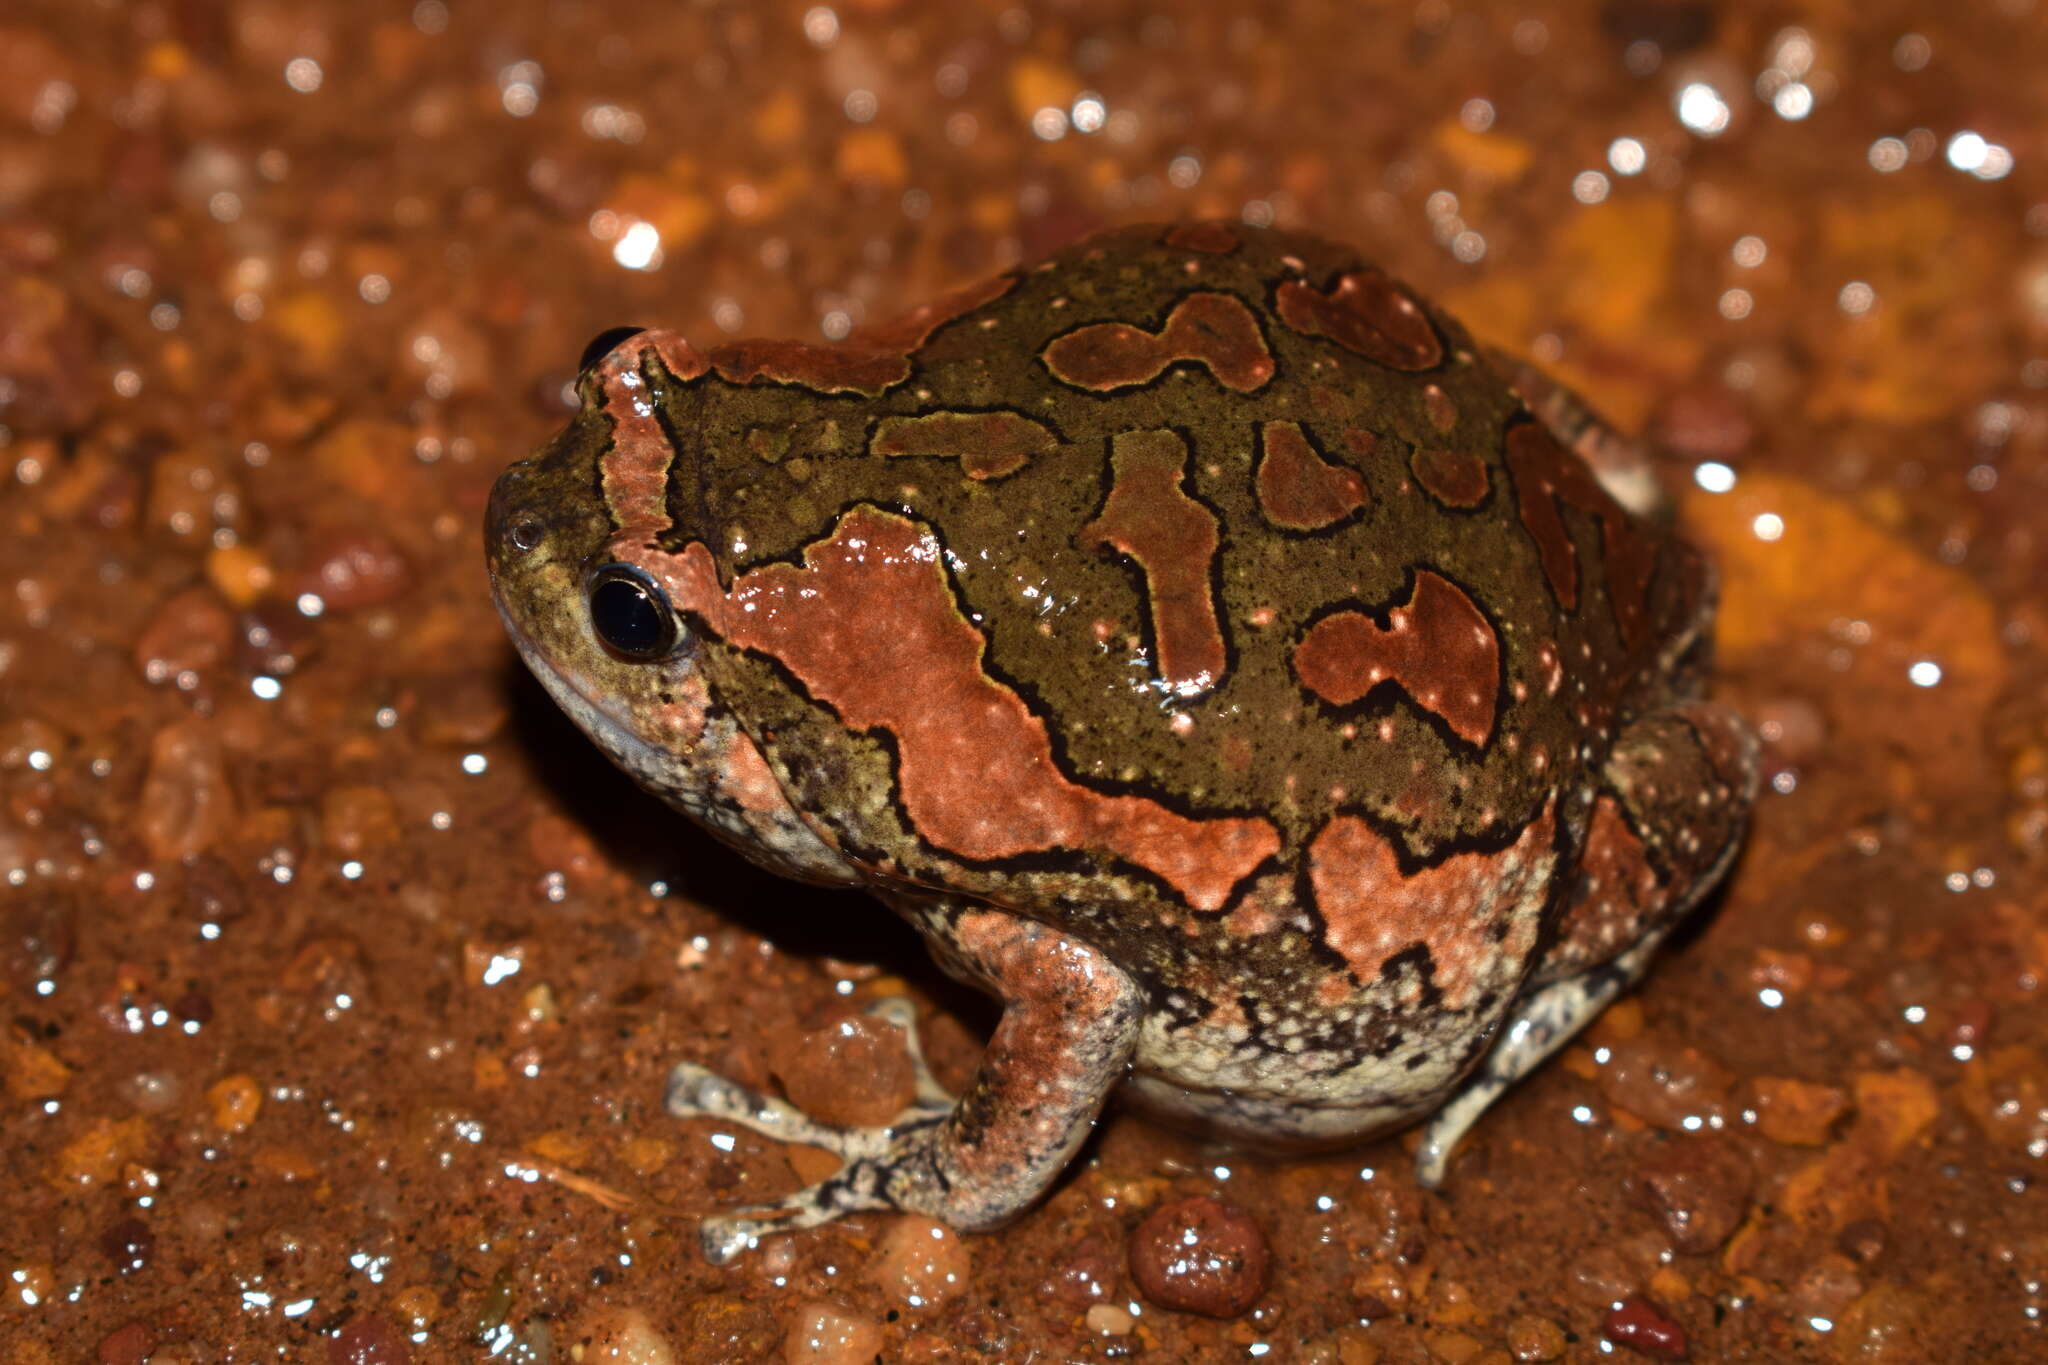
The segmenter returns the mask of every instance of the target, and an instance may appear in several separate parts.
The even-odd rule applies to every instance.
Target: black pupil
[[[599,334],[590,341],[582,353],[579,364],[579,372],[587,370],[601,360],[621,343],[646,329],[636,326],[621,326],[609,329]]]
[[[605,643],[621,654],[633,658],[651,658],[665,649],[668,637],[668,616],[649,585],[634,578],[621,576],[604,579],[591,592],[591,610],[594,629]]]

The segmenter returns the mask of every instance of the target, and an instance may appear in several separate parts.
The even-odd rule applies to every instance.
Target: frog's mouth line
[[[624,718],[609,711],[587,679],[557,665],[545,652],[537,648],[494,587],[494,605],[525,666],[566,715],[621,768],[637,778],[663,788],[676,782],[677,760],[639,734]]]

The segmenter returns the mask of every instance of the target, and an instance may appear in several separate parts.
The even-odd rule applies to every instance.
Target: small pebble
[[[1643,1297],[1633,1297],[1612,1308],[1603,1319],[1602,1332],[1607,1338],[1653,1359],[1665,1361],[1684,1361],[1688,1359],[1688,1343],[1683,1329],[1656,1305]]]
[[[1782,1077],[1759,1077],[1751,1082],[1757,1130],[1772,1142],[1795,1146],[1819,1146],[1828,1141],[1837,1121],[1849,1107],[1849,1094],[1840,1088]]]
[[[1057,1255],[1054,1271],[1038,1285],[1038,1294],[1078,1308],[1115,1299],[1123,1265],[1111,1244],[1099,1237],[1088,1237]]]
[[[1703,1253],[1715,1250],[1733,1234],[1746,1212],[1754,1174],[1748,1164],[1724,1143],[1710,1138],[1675,1138],[1654,1145],[1636,1170],[1635,1185],[1679,1252]]]
[[[832,1300],[812,1299],[796,1304],[783,1344],[784,1365],[871,1365],[883,1343],[881,1324]]]
[[[1597,1081],[1608,1102],[1651,1124],[1673,1132],[1726,1118],[1728,1091],[1736,1078],[1704,1051],[1652,1030],[1639,1037],[1612,1045],[1608,1061],[1599,1070]]]
[[[160,1344],[158,1335],[148,1324],[135,1319],[112,1331],[98,1343],[96,1358],[99,1365],[144,1365]]]
[[[1127,1309],[1115,1304],[1101,1303],[1089,1308],[1084,1316],[1084,1321],[1087,1331],[1095,1335],[1118,1336],[1128,1335],[1136,1322]]]
[[[958,1234],[942,1224],[925,1217],[911,1215],[898,1218],[883,1235],[875,1257],[868,1267],[868,1276],[891,1301],[915,1309],[935,1307],[963,1292],[970,1283],[972,1265],[970,1255]]]
[[[1265,1292],[1270,1278],[1270,1250],[1263,1230],[1246,1211],[1207,1196],[1193,1196],[1164,1205],[1145,1218],[1132,1233],[1129,1255],[1131,1271],[1145,1297],[1164,1307],[1220,1318],[1236,1317],[1248,1311]]]
[[[580,1358],[584,1363],[601,1362],[605,1365],[676,1365],[677,1357],[666,1337],[656,1330],[645,1312],[637,1308],[606,1307],[598,1310],[585,1319],[580,1333],[568,1336],[571,1341],[582,1340],[585,1344]]]
[[[134,651],[135,664],[145,680],[153,684],[171,684],[185,674],[204,674],[218,667],[232,652],[235,641],[235,617],[211,588],[193,587],[172,595],[158,607],[138,636]]]
[[[326,610],[345,611],[386,604],[403,596],[415,582],[409,563],[400,550],[384,536],[365,527],[326,533],[310,545],[305,568],[294,580],[294,596],[309,593],[319,598]]]
[[[1507,1327],[1506,1344],[1516,1362],[1547,1362],[1560,1359],[1567,1345],[1563,1329],[1547,1318],[1524,1314],[1511,1319]]]
[[[770,1060],[790,1102],[821,1123],[851,1127],[887,1124],[915,1095],[915,1076],[899,1029],[879,1018],[855,1013],[814,1029],[781,1029],[770,1042]]]
[[[103,1253],[113,1265],[117,1273],[124,1275],[144,1269],[154,1249],[155,1239],[148,1226],[138,1219],[130,1217],[117,1221],[102,1233],[99,1244]]]
[[[143,783],[136,822],[137,829],[151,857],[160,862],[176,862],[206,851],[234,826],[235,804],[220,746],[211,729],[199,720],[188,720],[167,725],[158,731],[151,744],[149,767]]]
[[[404,1334],[381,1314],[369,1313],[354,1317],[328,1341],[326,1358],[329,1365],[411,1365],[412,1353]]]

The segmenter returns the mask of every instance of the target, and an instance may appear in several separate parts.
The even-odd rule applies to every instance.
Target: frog
[[[484,531],[493,597],[518,653],[557,704],[628,775],[747,858],[797,882],[862,889],[917,930],[942,970],[996,997],[1002,1013],[962,1094],[932,1076],[902,996],[873,1007],[906,1038],[915,1094],[888,1124],[840,1128],[690,1059],[670,1074],[666,1110],[835,1152],[837,1172],[778,1200],[703,1218],[703,1254],[725,1264],[769,1236],[872,1210],[900,1210],[971,1232],[1003,1226],[1046,1194],[1098,1124],[1109,1099],[1203,1139],[1278,1154],[1339,1150],[1422,1123],[1416,1178],[1434,1188],[1480,1113],[1642,977],[1662,941],[1721,880],[1738,853],[1756,790],[1757,741],[1737,711],[1710,696],[1714,575],[1657,496],[1648,456],[1536,370],[1480,346],[1456,319],[1356,251],[1295,231],[1205,220],[1102,233],[831,343],[739,339],[700,349],[672,330],[617,328],[585,353],[573,420],[495,482]]]

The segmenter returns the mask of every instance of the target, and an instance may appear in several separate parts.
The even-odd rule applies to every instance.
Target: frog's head
[[[568,715],[626,771],[657,790],[675,793],[694,787],[691,769],[710,697],[696,661],[695,639],[648,568],[636,563],[669,527],[667,485],[677,448],[662,424],[668,388],[681,388],[703,371],[695,352],[669,333],[627,331],[606,334],[593,343],[577,386],[583,404],[569,425],[528,459],[507,468],[494,485],[484,527],[488,565],[498,611],[527,665]]]

